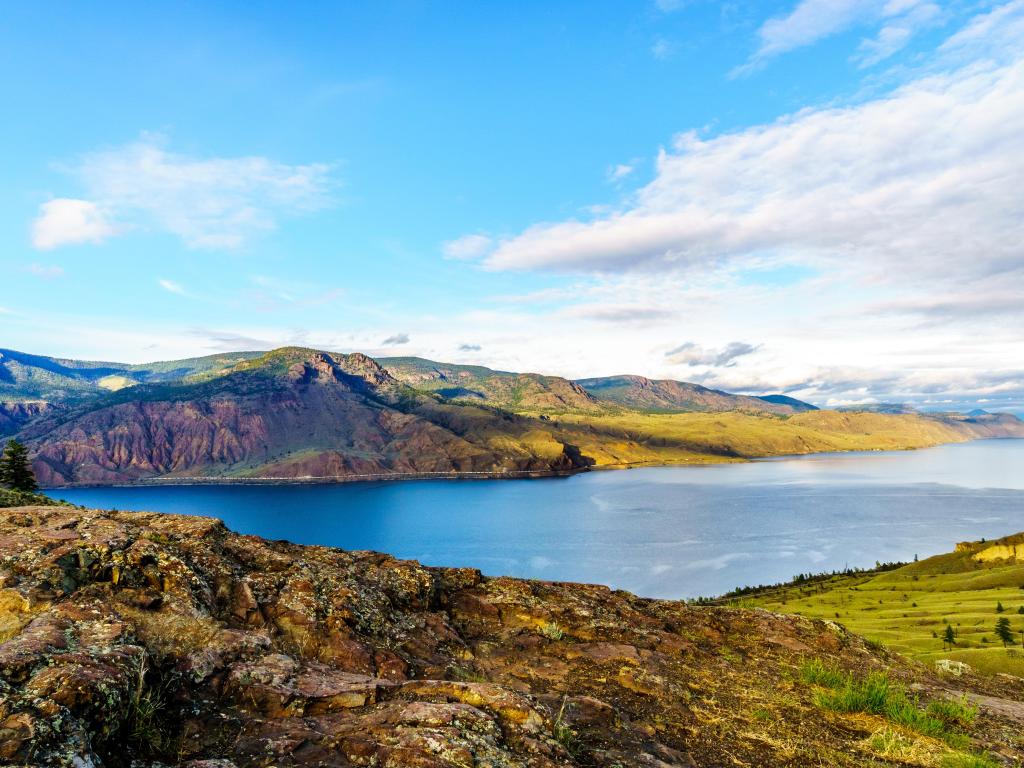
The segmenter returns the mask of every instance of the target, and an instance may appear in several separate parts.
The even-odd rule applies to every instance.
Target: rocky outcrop
[[[374,553],[299,546],[233,534],[214,519],[37,506],[0,510],[0,763],[39,766],[179,766],[191,768],[281,766],[417,766],[421,768],[599,766],[875,766],[888,764],[865,746],[879,723],[868,717],[822,712],[796,671],[802,661],[818,657],[855,671],[885,670],[929,699],[970,693],[984,708],[967,737],[976,749],[992,748],[1005,762],[1024,755],[1018,712],[1024,691],[1019,680],[945,679],[868,645],[834,624],[766,613],[647,600],[597,586],[486,578],[475,570],[429,568]]]
[[[51,412],[54,406],[44,401],[25,401],[21,402],[0,402],[0,437],[16,433],[33,420]]]

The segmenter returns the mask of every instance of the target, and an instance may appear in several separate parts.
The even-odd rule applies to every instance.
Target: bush
[[[973,724],[978,714],[978,706],[971,704],[965,696],[957,700],[949,699],[937,700],[930,703],[926,710],[928,714],[944,722],[947,726],[952,727],[966,728]]]

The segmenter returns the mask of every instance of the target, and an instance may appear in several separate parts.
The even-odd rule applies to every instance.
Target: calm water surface
[[[301,543],[378,550],[433,565],[474,566],[488,574],[603,583],[648,596],[677,598],[719,594],[736,586],[785,580],[797,573],[873,564],[877,560],[906,560],[947,551],[959,540],[995,537],[1024,530],[1024,440],[987,440],[910,452],[832,454],[716,466],[655,468],[587,473],[567,478],[534,480],[417,481],[298,486],[181,486],[61,490],[51,495],[92,507],[210,515],[222,518],[232,530]]]

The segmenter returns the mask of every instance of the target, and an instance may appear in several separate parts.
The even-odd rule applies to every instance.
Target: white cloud
[[[801,0],[788,15],[767,20],[759,29],[760,45],[756,58],[764,58],[790,51],[816,42],[851,26],[866,16],[880,14],[886,3],[882,0]]]
[[[609,168],[607,172],[607,179],[613,183],[621,181],[631,175],[635,170],[635,164],[629,163],[631,164],[617,164]]]
[[[935,3],[915,3],[903,14],[890,23],[885,24],[879,31],[876,37],[862,40],[855,58],[862,68],[872,66],[892,56],[907,45],[915,33],[936,22],[941,17],[941,9]]]
[[[487,254],[493,248],[493,241],[490,237],[479,234],[470,234],[442,244],[442,252],[446,258],[454,260],[471,260],[479,258]]]
[[[917,79],[883,98],[851,107],[806,110],[773,123],[705,140],[686,133],[658,157],[657,176],[616,213],[584,221],[574,220],[537,225],[499,243],[485,263],[492,269],[547,269],[582,272],[610,272],[714,265],[731,258],[773,253],[788,258],[816,259],[875,278],[904,276],[962,278],[1021,268],[1024,262],[1019,234],[1024,208],[1018,181],[1024,177],[1024,57],[1002,65],[976,65]]]
[[[397,333],[385,338],[381,343],[382,346],[396,346],[408,344],[410,340],[408,333]]]
[[[665,356],[671,363],[679,365],[686,365],[690,367],[704,366],[713,367],[734,367],[739,359],[757,351],[760,347],[743,342],[732,342],[720,348],[707,348],[694,342],[687,342],[666,352]]]
[[[95,203],[85,200],[66,198],[57,198],[41,204],[39,214],[32,224],[32,245],[39,250],[49,250],[60,246],[84,243],[99,244],[115,233],[115,228],[109,221],[104,211]]]
[[[936,3],[923,0],[800,0],[789,14],[766,20],[758,31],[759,47],[748,63],[738,68],[734,74],[742,74],[763,65],[768,59],[815,43],[828,37],[862,25],[882,23],[882,27],[875,38],[862,41],[857,57],[862,66],[869,66],[892,55],[905,46],[913,34],[935,21],[941,10]]]
[[[176,282],[166,279],[160,278],[162,279],[158,279],[158,284],[165,290],[171,293],[184,296],[188,294],[187,293],[183,286]]]
[[[275,229],[279,217],[317,210],[328,203],[329,167],[323,164],[289,165],[258,156],[230,158],[198,158],[167,151],[159,138],[147,137],[126,146],[85,154],[68,169],[84,188],[86,200],[54,200],[42,205],[40,218],[36,221],[33,241],[37,248],[50,248],[73,242],[98,242],[114,234],[109,218],[139,228],[172,233],[193,248],[237,248],[257,234]]]

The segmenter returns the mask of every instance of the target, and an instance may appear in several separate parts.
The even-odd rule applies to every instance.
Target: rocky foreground
[[[261,766],[533,766],[792,766],[943,765],[945,746],[874,716],[822,710],[798,669],[814,658],[856,673],[884,670],[926,702],[965,695],[981,706],[959,751],[988,754],[987,761],[954,765],[1018,765],[1024,751],[1024,681],[1014,678],[941,677],[859,639],[832,623],[773,614],[642,599],[602,587],[483,577],[475,570],[428,568],[380,554],[291,545],[231,533],[219,521],[207,518],[31,506],[0,511],[0,763],[38,766],[188,766],[198,768]],[[878,739],[882,730],[915,747],[897,751]]]

